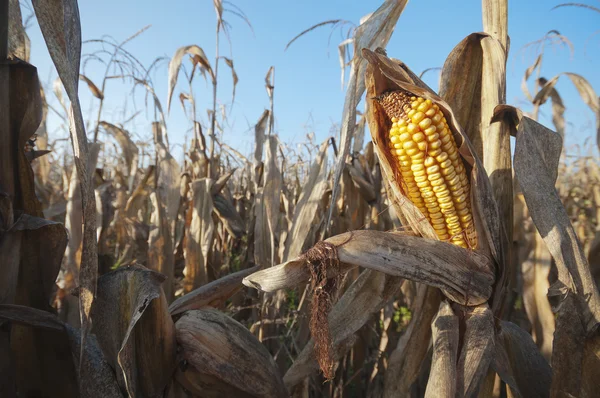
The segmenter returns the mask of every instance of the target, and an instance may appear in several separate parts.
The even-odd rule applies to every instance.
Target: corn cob
[[[440,240],[447,241],[462,247],[476,249],[477,239],[470,203],[470,187],[465,168],[452,133],[440,108],[430,100],[413,96],[403,91],[393,91],[376,98],[393,124],[389,132],[389,148],[397,163],[405,194],[418,209],[426,216]]]

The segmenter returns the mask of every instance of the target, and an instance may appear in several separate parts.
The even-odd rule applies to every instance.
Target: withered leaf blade
[[[494,320],[492,312],[487,304],[483,304],[466,310],[465,331],[462,349],[458,362],[457,367],[459,377],[457,381],[457,392],[465,397],[476,397],[483,381],[486,375],[494,354]]]
[[[213,201],[214,209],[219,218],[229,233],[236,238],[241,239],[245,232],[245,223],[232,202],[222,194],[217,194],[213,196]]]
[[[422,283],[441,288],[447,296],[456,302],[477,305],[486,302],[492,292],[491,287],[495,277],[489,267],[490,259],[480,253],[466,250],[451,244],[419,237],[368,230],[361,230],[338,235],[324,241],[335,246],[341,266],[340,273],[344,273],[353,268],[359,266]],[[244,279],[244,285],[269,292],[284,288],[294,287],[310,278],[306,256],[301,256],[282,264],[257,272]],[[335,270],[328,270],[328,276],[335,277]]]
[[[225,62],[230,68],[232,73],[233,87],[232,98],[231,102],[233,103],[235,101],[235,97],[236,87],[239,81],[239,78],[234,67],[233,60],[229,58],[225,57],[223,58]]]
[[[54,0],[46,1],[34,0],[32,3],[43,35],[51,57],[71,102],[69,114],[69,123],[74,156],[74,160],[81,183],[83,216],[85,220],[84,226],[81,259],[81,269],[79,277],[81,291],[80,298],[82,332],[81,336],[82,342],[81,346],[85,347],[85,339],[91,326],[90,313],[96,290],[98,257],[97,253],[96,230],[96,209],[94,191],[87,171],[89,154],[86,133],[80,104],[78,96],[78,82],[81,52],[81,28],[77,0]]]
[[[330,140],[328,139],[321,144],[318,154],[311,167],[308,179],[302,188],[302,192],[294,210],[294,215],[287,239],[283,259],[286,260],[297,256],[301,253],[318,209],[320,205],[320,201],[327,186],[327,150]]]
[[[339,359],[352,345],[345,344],[354,337],[356,332],[367,323],[378,310],[399,291],[402,282],[400,278],[391,277],[373,270],[364,270],[352,284],[333,307],[328,317],[330,332],[334,349],[335,360]],[[284,377],[285,385],[290,391],[308,376],[319,368],[315,355],[315,341],[311,339],[286,373]]]
[[[348,87],[346,93],[342,115],[340,138],[340,150],[335,162],[332,193],[330,203],[330,210],[328,214],[326,225],[330,225],[333,214],[334,205],[339,194],[340,182],[347,157],[349,153],[356,122],[356,108],[365,90],[365,71],[368,63],[362,58],[360,49],[368,49],[385,48],[390,39],[396,24],[407,3],[407,0],[386,0],[380,7],[358,26],[354,39],[354,46],[355,50]]]
[[[518,326],[510,322],[502,321],[499,335],[499,339],[505,349],[519,390],[523,397],[546,397],[550,396],[550,386],[552,379],[552,370],[547,362],[540,353],[537,347],[533,341],[530,334],[526,332]]]
[[[514,161],[515,171],[531,216],[555,261],[558,271],[559,284],[576,293],[585,304],[580,315],[587,331],[593,330],[600,321],[600,296],[591,275],[587,260],[559,196],[555,188],[558,162],[562,148],[562,140],[559,135],[527,117],[521,117],[518,127]]]
[[[458,318],[454,313],[448,302],[442,301],[437,314],[432,323],[433,355],[430,374],[425,395],[426,398],[445,397],[456,397],[456,366],[458,354],[459,338],[459,322]]]
[[[104,99],[104,95],[100,89],[94,84],[92,80],[89,79],[89,78],[82,74],[79,74],[79,79],[85,82],[90,90],[93,96],[101,100]]]
[[[166,277],[166,283],[162,285],[166,298],[169,303],[173,300],[174,266],[173,241],[169,224],[166,215],[165,207],[156,192],[152,192],[150,198],[154,209],[151,216],[150,225],[155,228],[150,230],[148,240],[148,268],[161,273]]]
[[[183,368],[179,366],[175,377],[185,388],[195,395],[211,397],[233,396],[240,397],[287,397],[288,395],[274,360],[264,346],[241,324],[216,310],[189,310],[176,322],[177,340],[181,348],[179,362],[185,360],[186,364]]]
[[[31,327],[47,329],[66,334],[69,340],[73,366],[69,369],[62,367],[57,370],[66,374],[70,371],[75,373],[79,364],[80,346],[80,331],[60,321],[58,317],[52,313],[25,306],[13,305],[0,305],[0,318]],[[105,360],[96,339],[92,334],[86,341],[85,354],[82,365],[90,376],[86,383],[82,385],[78,395],[83,398],[91,398],[100,396],[110,398],[121,398],[122,396],[113,371]]]
[[[411,320],[407,330],[399,340],[397,346],[391,354],[389,364],[384,377],[384,398],[404,397],[410,395],[410,389],[417,379],[422,365],[426,357],[431,337],[431,322],[434,318],[438,310],[441,298],[438,290],[427,285],[419,285],[417,295],[411,307]]]
[[[9,57],[15,57],[29,63],[31,45],[30,40],[24,28],[22,21],[21,7],[18,0],[9,0],[8,33],[8,53]]]
[[[165,279],[163,275],[139,265],[125,266],[98,278],[98,295],[93,308],[94,330],[107,362],[115,369],[120,387],[130,396],[162,397],[162,396],[175,368],[175,330],[161,286]]]
[[[167,110],[170,111],[171,100],[178,76],[183,57],[185,54],[189,54],[195,57],[202,69],[208,71],[212,76],[212,70],[209,62],[202,48],[196,45],[190,45],[188,46],[180,47],[169,62],[168,84]]]
[[[132,172],[136,172],[137,168],[138,155],[139,151],[135,143],[131,140],[129,132],[117,126],[102,120],[99,124],[103,128],[116,139],[122,149],[125,160],[126,168],[125,167],[126,176],[130,176]]]
[[[209,307],[220,308],[224,306],[227,299],[228,299],[243,287],[242,282],[243,278],[251,274],[260,268],[257,266],[230,274],[200,287],[181,297],[174,301],[169,307],[169,311],[172,316],[182,313],[189,310],[195,310]]]
[[[184,250],[185,260],[185,290],[188,292],[208,282],[208,257],[210,248],[212,244],[215,227],[212,217],[213,207],[212,197],[210,193],[213,182],[211,179],[204,178],[192,182],[192,216],[190,225],[186,234],[186,245]]]

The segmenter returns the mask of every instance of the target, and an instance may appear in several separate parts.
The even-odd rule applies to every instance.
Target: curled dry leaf
[[[239,81],[239,79],[234,67],[233,60],[226,57],[223,57],[223,58],[225,62],[230,68],[232,73],[233,85],[232,100],[232,104],[235,100],[235,97],[236,87]]]
[[[244,326],[218,311],[209,309],[188,311],[176,322],[177,341],[181,348],[179,356],[179,364],[175,377],[178,382],[194,395],[206,397],[287,397],[288,395],[274,360],[266,349]]]
[[[86,82],[93,96],[101,100],[105,99],[104,98],[104,94],[102,92],[89,78],[82,74],[80,74],[79,77],[80,80]]]
[[[340,263],[340,274],[358,266],[376,270],[393,276],[397,276],[443,289],[445,294],[453,301],[468,305],[477,305],[486,302],[492,292],[492,286],[494,279],[489,258],[479,252],[468,251],[448,243],[406,235],[364,230],[345,233],[330,238],[324,241],[335,246]],[[301,256],[277,266],[259,271],[245,278],[243,283],[247,286],[270,292],[281,289],[294,287],[308,280],[310,276],[306,256]],[[336,277],[332,271],[330,277]]]
[[[180,47],[175,53],[169,63],[168,82],[169,83],[168,87],[167,110],[170,111],[171,100],[178,76],[183,57],[186,53],[192,55],[195,63],[199,64],[202,71],[208,71],[211,77],[213,73],[209,62],[202,48],[196,45],[190,45],[188,46]]]
[[[138,265],[119,268],[100,277],[98,281],[98,295],[93,308],[94,330],[107,361],[115,370],[120,387],[131,397],[143,396],[148,397],[162,397],[165,389],[175,368],[175,334],[174,325],[168,310],[167,302],[161,286],[165,279],[163,275]]]
[[[169,311],[172,316],[182,313],[189,310],[196,310],[209,307],[220,308],[224,306],[227,300],[242,288],[242,279],[258,270],[257,266],[230,274],[200,287],[181,297],[174,301],[169,307]]]
[[[501,321],[501,327],[499,335],[498,333],[499,342],[503,345],[518,388],[523,397],[546,397],[550,396],[550,386],[552,378],[552,370],[548,363],[540,353],[537,347],[533,341],[530,334],[511,322]]]

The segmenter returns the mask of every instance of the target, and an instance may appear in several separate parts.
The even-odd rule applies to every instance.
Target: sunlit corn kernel
[[[418,132],[414,134],[413,133],[412,140],[418,143],[424,141],[425,139],[425,134],[422,132]]]
[[[411,116],[409,116],[412,122],[412,123],[421,125],[420,124],[420,123],[430,119],[425,119],[425,114],[422,112],[417,111]]]

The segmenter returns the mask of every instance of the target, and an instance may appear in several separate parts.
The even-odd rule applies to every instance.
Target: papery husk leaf
[[[216,310],[207,309],[187,311],[176,323],[177,341],[181,348],[179,359],[180,363],[175,378],[189,391],[196,396],[211,397],[287,397],[288,395],[274,360],[264,346],[241,324]]]
[[[161,285],[165,279],[163,275],[139,265],[125,266],[98,278],[98,295],[93,308],[94,330],[107,361],[115,370],[119,385],[129,396],[162,397],[175,367],[175,329]]]
[[[372,319],[373,314],[389,301],[394,295],[398,293],[403,281],[399,278],[391,277],[379,272],[365,269],[347,290],[333,307],[328,317],[330,333],[333,345],[334,360],[339,360],[352,345],[347,343],[368,321]],[[319,369],[319,365],[316,359],[314,350],[315,346],[314,340],[311,339],[285,374],[284,379],[285,385],[290,391],[310,375]]]
[[[491,286],[494,280],[493,274],[489,269],[491,260],[478,252],[468,251],[449,243],[412,236],[375,231],[364,230],[350,232],[329,238],[325,242],[336,247],[340,265],[339,273],[344,273],[357,266],[376,270],[393,276],[397,276],[443,289],[445,294],[455,302],[471,305],[478,305],[486,302],[492,293]],[[310,278],[306,256],[301,256],[282,264],[260,271],[244,279],[243,283],[247,286],[270,292],[280,289],[295,287]],[[336,270],[328,270],[328,277],[335,277]]]
[[[425,397],[430,398],[444,397],[453,398],[456,396],[456,387],[457,371],[456,366],[458,357],[459,335],[459,321],[448,302],[442,301],[437,314],[432,323],[433,355],[429,379],[426,390]]]
[[[533,341],[530,334],[511,322],[502,321],[497,343],[501,343],[505,349],[514,378],[520,392],[523,397],[548,397],[550,394],[550,385],[552,378],[552,370],[548,363],[540,353],[537,347]]]
[[[459,394],[465,397],[477,397],[479,390],[487,372],[495,352],[494,342],[494,320],[492,312],[487,304],[478,306],[465,310],[465,329],[462,346],[462,350],[460,354],[457,366],[458,377],[457,382],[457,390]]]
[[[407,329],[398,342],[397,346],[391,354],[387,369],[384,378],[384,398],[403,397],[409,395],[411,387],[419,376],[421,366],[427,356],[431,335],[431,323],[439,309],[441,297],[437,289],[424,285],[417,285],[417,296],[411,307],[411,320]]]
[[[424,237],[438,239],[432,227],[424,216],[403,193],[402,188],[396,178],[395,162],[388,150],[386,141],[391,123],[374,99],[380,94],[390,90],[402,89],[415,95],[431,100],[439,106],[446,118],[459,148],[459,152],[468,166],[473,166],[470,173],[471,187],[471,200],[476,227],[479,238],[479,251],[489,252],[502,270],[505,262],[504,249],[508,246],[507,237],[502,228],[498,208],[493,195],[488,177],[469,140],[461,128],[448,104],[435,94],[401,62],[391,60],[381,53],[363,50],[363,56],[368,59],[370,66],[367,70],[367,92],[368,102],[367,117],[372,137],[392,203],[401,220],[406,221],[414,231]]]
[[[53,331],[48,335],[56,335],[64,333],[69,343],[73,366],[66,368],[56,369],[65,374],[73,372],[72,377],[76,378],[80,376],[75,374],[79,366],[80,344],[80,331],[61,321],[57,316],[52,313],[25,306],[11,305],[0,305],[0,319],[9,320],[13,322],[35,328]],[[89,376],[86,384],[82,384],[78,396],[85,398],[91,398],[100,396],[108,398],[121,398],[122,396],[113,371],[105,360],[94,335],[90,335],[86,341],[82,365]]]
[[[182,313],[189,310],[196,310],[211,307],[220,309],[224,307],[227,300],[243,287],[242,282],[243,278],[259,270],[260,266],[256,266],[230,274],[200,287],[181,297],[174,301],[169,307],[169,311],[172,316]]]

